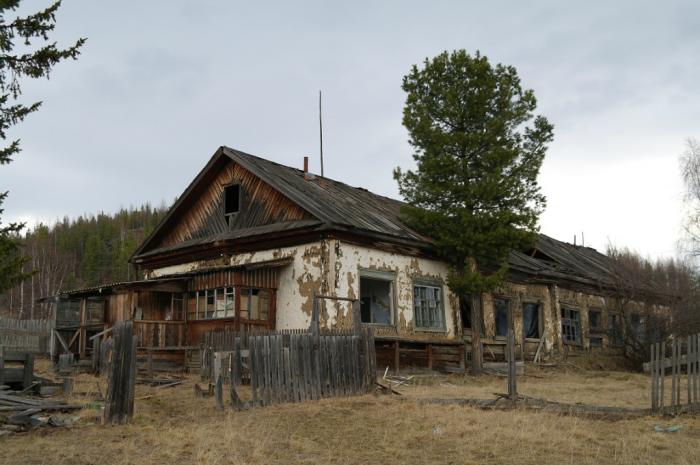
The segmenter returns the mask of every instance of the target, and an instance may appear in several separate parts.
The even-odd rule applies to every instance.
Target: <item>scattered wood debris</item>
[[[20,392],[11,391],[3,388],[0,392],[0,436],[16,432],[31,430],[42,426],[61,427],[71,427],[78,417],[67,417],[56,414],[70,412],[82,409],[84,405],[72,404],[58,401],[33,398],[24,395]]]

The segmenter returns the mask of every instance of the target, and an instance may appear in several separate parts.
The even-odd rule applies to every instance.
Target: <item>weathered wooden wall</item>
[[[190,240],[224,233],[232,229],[248,228],[286,221],[312,219],[311,215],[251,173],[230,160],[219,170],[212,170],[212,178],[201,185],[206,185],[206,189],[192,194],[192,199],[183,203],[180,210],[175,213],[163,231],[162,237],[151,245],[152,248],[165,247]],[[231,184],[241,184],[242,197],[241,209],[230,226],[226,223],[223,207],[223,197],[224,187]]]

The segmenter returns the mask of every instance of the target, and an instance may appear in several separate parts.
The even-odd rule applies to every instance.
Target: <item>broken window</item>
[[[622,326],[620,318],[620,314],[612,313],[608,315],[608,337],[611,346],[618,347],[622,345]]]
[[[423,329],[429,329],[444,330],[445,326],[442,306],[441,291],[440,287],[429,285],[414,285],[414,309],[415,327]]]
[[[235,292],[233,287],[226,287],[210,290],[205,290],[189,293],[187,300],[187,320],[196,320],[222,318],[231,318],[235,317],[235,301],[234,296]]]
[[[226,216],[235,214],[240,211],[241,190],[239,184],[235,184],[224,187],[224,213]]]
[[[390,325],[393,319],[393,291],[392,293],[393,282],[392,278],[382,279],[373,275],[374,277],[360,276],[360,298],[361,322],[366,323]]]
[[[241,319],[256,320],[262,320],[266,321],[269,319],[270,299],[270,294],[268,290],[252,288],[243,288],[240,293],[240,306],[241,304],[240,315]]]
[[[101,298],[88,297],[86,304],[86,323],[104,323],[104,318],[105,300]]]
[[[540,309],[540,305],[536,303],[523,303],[523,329],[525,338],[536,339],[541,338]]]
[[[506,337],[508,333],[508,329],[509,325],[508,320],[508,309],[509,301],[505,299],[499,298],[494,298],[494,304],[495,334],[498,337]]]
[[[462,327],[468,329],[472,329],[472,296],[468,294],[460,296],[460,312],[462,323]]]
[[[561,307],[561,314],[562,334],[564,343],[581,344],[580,314],[578,310],[565,307]]]
[[[589,332],[599,332],[603,330],[602,323],[602,311],[599,309],[589,309],[588,313],[589,325]]]

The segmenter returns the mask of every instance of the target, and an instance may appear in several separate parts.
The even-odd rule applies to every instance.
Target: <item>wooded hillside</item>
[[[137,208],[122,209],[114,214],[100,213],[96,215],[80,216],[74,219],[65,218],[53,225],[40,224],[27,232],[21,239],[24,254],[29,260],[25,271],[34,270],[34,274],[14,288],[0,296],[0,312],[22,318],[45,318],[46,306],[34,302],[40,297],[53,295],[58,291],[97,285],[101,283],[124,281],[135,278],[133,269],[128,262],[129,257],[140,243],[156,226],[167,210],[165,205],[156,207],[146,204]]]

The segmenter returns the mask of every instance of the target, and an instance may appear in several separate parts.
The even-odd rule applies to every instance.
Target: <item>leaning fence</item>
[[[51,337],[50,337],[53,326],[53,321],[49,320],[24,320],[18,319],[0,318],[0,347],[4,348],[5,352],[30,353],[40,354],[50,352]]]
[[[651,374],[651,409],[653,413],[669,413],[676,414],[689,411],[695,412],[700,411],[700,333],[682,338],[676,338],[668,344],[664,342],[653,344],[650,349],[651,356],[649,366]],[[670,386],[667,386],[667,380],[666,375],[670,368]],[[670,404],[666,401],[670,396]]]
[[[376,358],[372,328],[365,327],[350,331],[341,330],[329,331],[309,330],[275,331],[267,333],[223,332],[210,333],[204,340],[212,344],[204,348],[203,362],[205,366],[202,372],[214,384],[218,407],[223,409],[223,385],[230,384],[231,405],[238,409],[287,402],[300,402],[330,397],[356,395],[366,393],[375,387],[376,379]],[[250,397],[245,401],[239,392],[244,385],[249,386]]]

